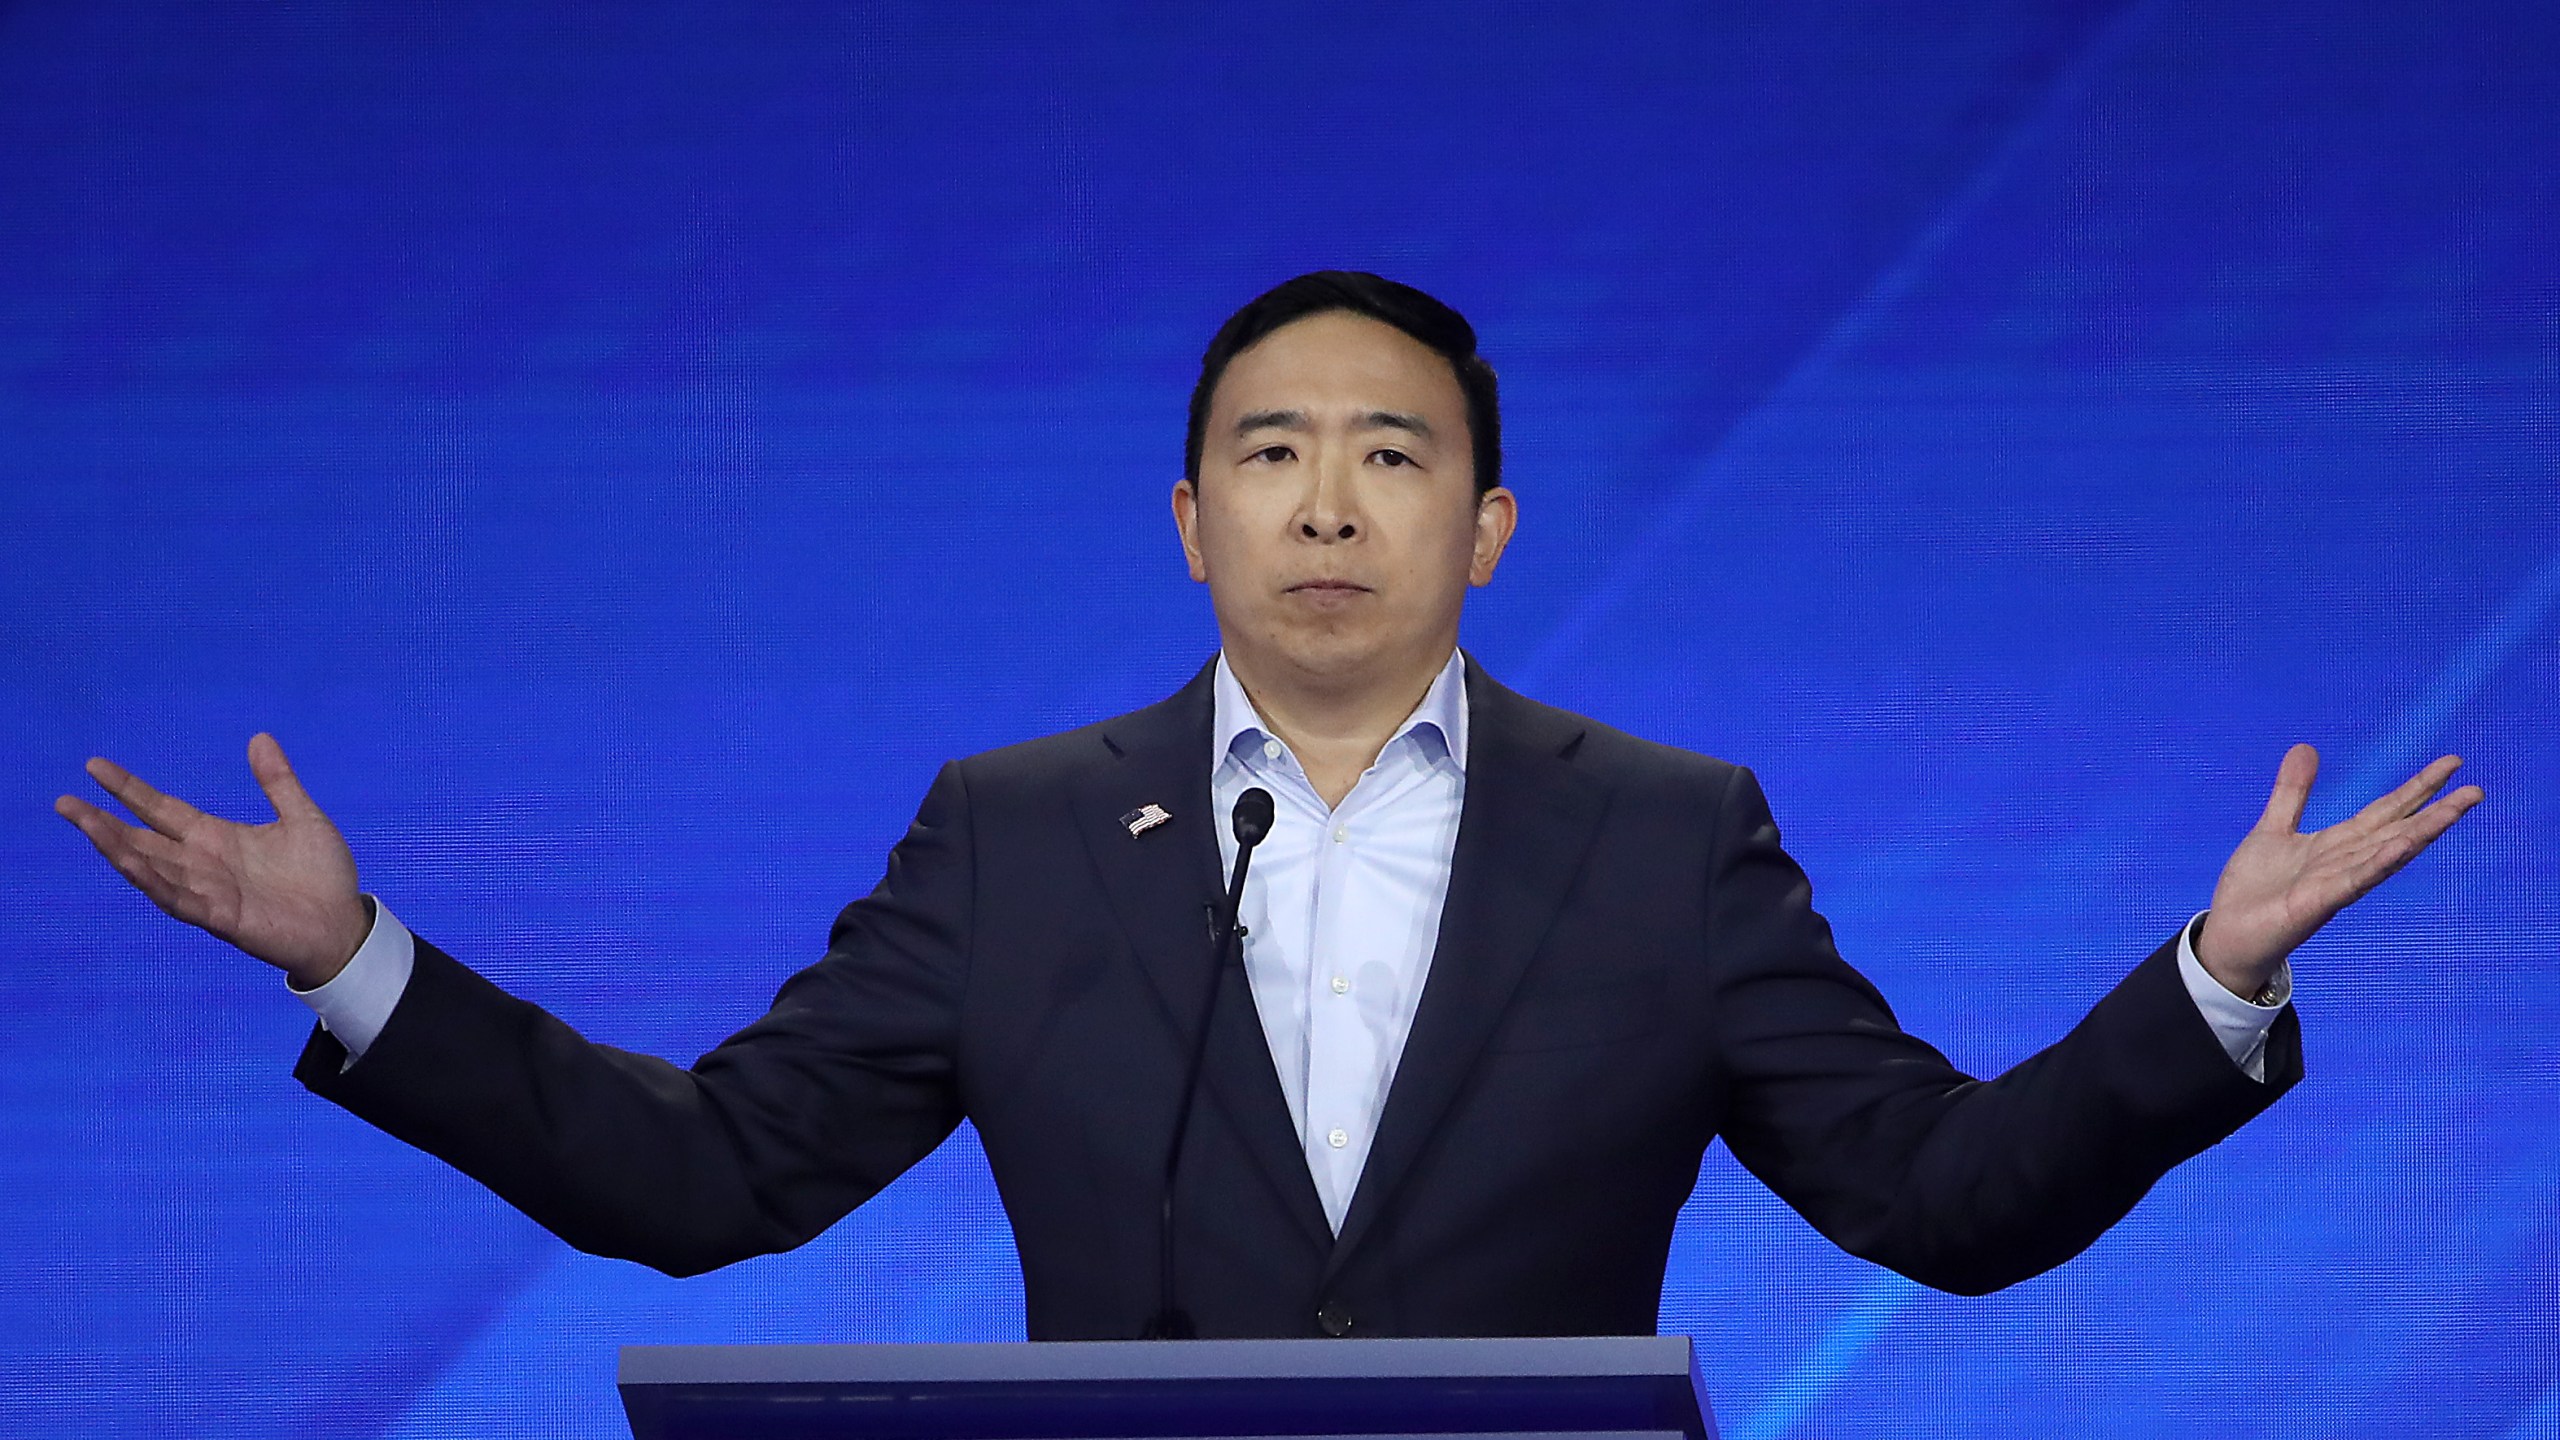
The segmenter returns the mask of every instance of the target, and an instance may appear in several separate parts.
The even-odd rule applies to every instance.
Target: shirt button
[[[1337,1149],[1347,1147],[1348,1137],[1346,1131],[1340,1128],[1335,1128],[1328,1133],[1327,1140],[1330,1146]]]
[[[1333,840],[1337,843],[1347,842],[1348,836],[1347,827],[1337,827],[1333,832]]]
[[[1275,739],[1266,738],[1262,748],[1266,757],[1275,759],[1280,755],[1282,748],[1281,744]]]
[[[1332,992],[1339,995],[1347,993],[1350,987],[1350,983],[1345,976],[1335,975],[1330,982]]]

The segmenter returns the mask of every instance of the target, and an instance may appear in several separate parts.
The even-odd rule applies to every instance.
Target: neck
[[[1394,665],[1347,675],[1312,675],[1284,662],[1275,663],[1227,648],[1226,661],[1266,726],[1289,747],[1327,805],[1338,805],[1425,695],[1455,648],[1453,638]]]

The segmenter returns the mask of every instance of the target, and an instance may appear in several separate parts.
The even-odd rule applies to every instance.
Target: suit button
[[[1327,1303],[1317,1311],[1316,1319],[1319,1327],[1329,1337],[1342,1338],[1352,1334],[1353,1320],[1349,1312],[1338,1303]]]

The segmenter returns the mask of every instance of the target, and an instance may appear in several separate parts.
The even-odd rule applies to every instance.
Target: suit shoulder
[[[1616,785],[1667,785],[1721,795],[1741,766],[1721,758],[1642,737],[1584,715],[1516,696],[1516,702],[1536,712],[1539,726],[1558,734],[1580,733],[1570,742],[1577,766]]]
[[[1580,757],[1617,785],[1670,788],[1705,801],[1720,802],[1730,789],[1741,766],[1718,757],[1637,736],[1601,722],[1589,721]]]
[[[955,762],[970,790],[1008,791],[1054,784],[1113,762],[1133,746],[1179,745],[1196,729],[1198,750],[1205,764],[1209,746],[1205,683],[1189,686],[1171,697],[1126,713],[980,752]]]
[[[953,762],[972,790],[1003,789],[1056,781],[1111,755],[1104,735],[1109,721],[1102,721],[981,751]]]

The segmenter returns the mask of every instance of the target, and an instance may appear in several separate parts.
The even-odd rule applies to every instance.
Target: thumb
[[[2256,828],[2289,834],[2297,833],[2318,768],[2318,753],[2310,744],[2297,743],[2289,748],[2279,767],[2278,777]]]
[[[271,734],[262,731],[249,741],[248,758],[254,775],[280,819],[325,818],[299,782],[279,744]]]

